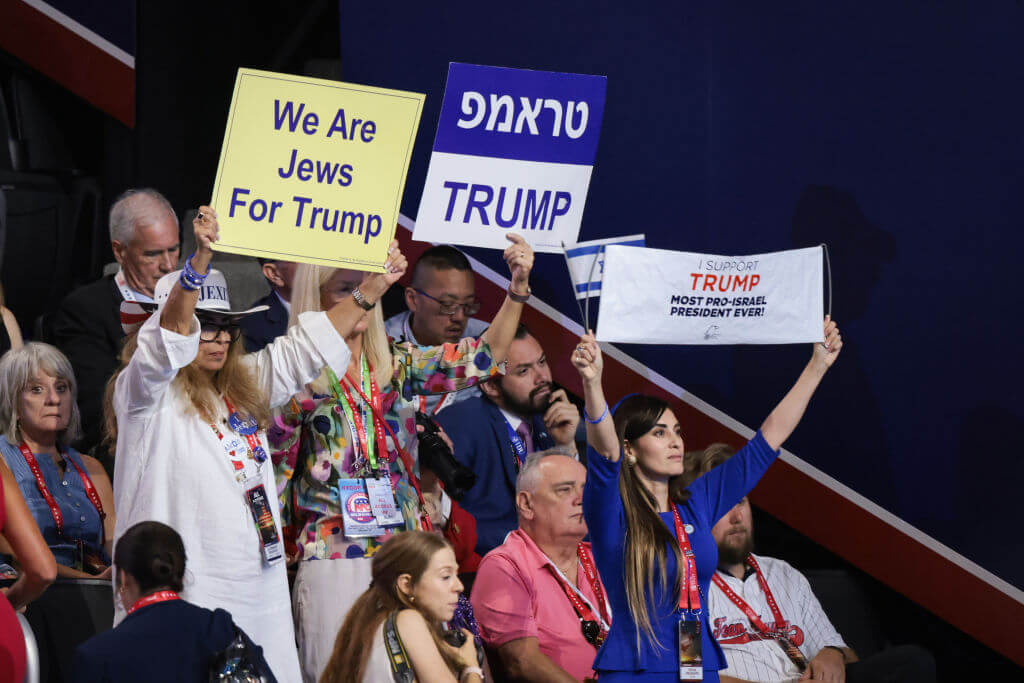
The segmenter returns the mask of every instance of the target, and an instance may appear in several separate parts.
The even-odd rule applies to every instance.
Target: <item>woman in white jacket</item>
[[[259,309],[231,312],[224,277],[209,267],[218,231],[215,211],[204,205],[193,223],[198,247],[181,272],[164,276],[155,289],[156,310],[125,343],[121,367],[108,386],[108,435],[116,440],[114,491],[118,516],[114,539],[138,521],[156,520],[174,527],[183,537],[189,568],[182,597],[207,609],[224,608],[263,651],[270,667],[279,681],[300,681],[272,467],[265,432],[271,409],[285,403],[327,365],[342,374],[349,364],[350,353],[344,339],[364,313],[406,269],[406,260],[393,242],[385,274],[366,274],[357,296],[346,298],[325,312],[305,314],[289,332],[259,352],[245,355],[237,320]],[[122,304],[122,321],[144,319],[145,311],[130,303]]]

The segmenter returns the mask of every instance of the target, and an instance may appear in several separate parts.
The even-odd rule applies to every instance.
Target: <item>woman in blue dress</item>
[[[679,480],[683,472],[684,441],[680,424],[665,400],[638,394],[624,399],[612,418],[601,387],[603,359],[592,334],[584,335],[571,358],[584,383],[588,449],[588,474],[582,508],[590,533],[596,563],[606,587],[614,616],[610,633],[596,656],[594,667],[603,683],[628,680],[662,681],[701,680],[716,683],[725,658],[710,633],[705,607],[708,585],[717,564],[717,548],[711,534],[712,525],[752,489],[777,456],[778,450],[799,422],[814,391],[838,355],[843,343],[835,323],[825,318],[825,343],[814,345],[813,356],[790,391],[772,411],[753,438],[733,458],[684,489]],[[701,643],[702,661],[684,675],[679,645],[692,639]]]

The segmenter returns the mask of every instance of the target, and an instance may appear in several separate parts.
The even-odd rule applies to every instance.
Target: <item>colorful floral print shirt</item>
[[[473,386],[500,372],[485,339],[464,338],[457,343],[433,347],[391,343],[395,371],[390,385],[381,387],[384,418],[391,431],[386,433],[387,455],[379,460],[387,462],[396,502],[402,513],[406,526],[389,528],[382,536],[349,538],[345,535],[338,483],[342,479],[364,479],[372,475],[353,447],[354,434],[339,399],[332,392],[326,395],[307,391],[276,411],[268,434],[276,476],[286,543],[294,542],[303,560],[372,557],[378,547],[394,532],[421,528],[422,519],[420,502],[398,450],[399,445],[415,460],[417,451],[415,416],[418,395],[450,392]],[[356,392],[351,392],[354,401],[361,405],[363,401]],[[372,423],[367,425],[369,438],[373,438]]]

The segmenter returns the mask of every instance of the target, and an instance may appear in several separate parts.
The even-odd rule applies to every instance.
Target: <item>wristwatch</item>
[[[357,287],[352,290],[352,297],[360,307],[367,311],[372,310],[376,303],[377,302],[369,302],[365,297],[358,287]]]
[[[507,293],[510,299],[518,303],[526,303],[530,298],[532,291],[528,285],[526,295],[517,293],[512,289],[512,285],[510,283]]]

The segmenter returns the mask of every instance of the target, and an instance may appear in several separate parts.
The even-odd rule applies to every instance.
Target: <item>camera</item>
[[[454,500],[459,501],[476,482],[477,476],[473,471],[456,461],[451,450],[438,433],[440,429],[436,422],[426,414],[420,411],[416,413],[416,424],[423,427],[423,431],[418,433],[418,451],[421,468],[428,469],[435,473],[444,485],[445,492]]]

